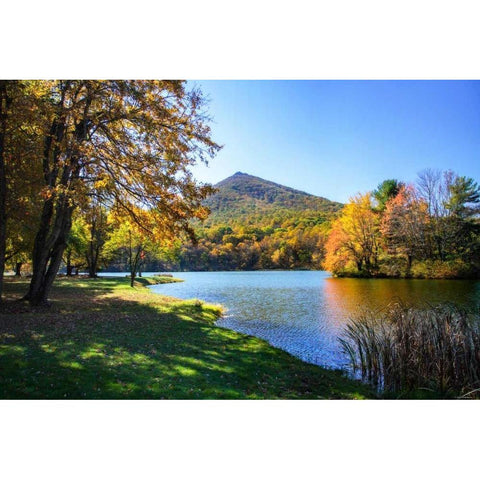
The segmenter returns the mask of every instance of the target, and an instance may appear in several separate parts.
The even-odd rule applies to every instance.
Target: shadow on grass
[[[193,302],[160,301],[156,295],[140,291],[138,295],[147,295],[153,303],[108,296],[119,289],[119,279],[84,288],[79,284],[58,285],[59,298],[49,310],[22,313],[14,316],[7,313],[0,316],[0,398],[175,398],[180,399],[225,398],[359,398],[372,395],[368,387],[346,378],[340,373],[307,364],[259,339],[214,326],[215,308]],[[81,308],[88,297],[89,305]]]

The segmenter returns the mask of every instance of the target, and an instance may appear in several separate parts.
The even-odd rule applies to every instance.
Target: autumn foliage
[[[334,223],[326,247],[325,268],[332,271],[353,270],[372,272],[378,267],[379,244],[380,240],[379,229],[379,216],[373,209],[371,193],[354,197],[344,208],[341,215]]]
[[[75,211],[89,211],[92,203],[126,216],[147,233],[153,232],[145,222],[147,216],[155,219],[156,230],[161,230],[163,237],[170,238],[182,231],[193,237],[190,219],[204,218],[207,212],[201,203],[212,190],[210,186],[197,183],[189,169],[198,162],[206,162],[221,148],[211,139],[203,96],[199,90],[188,90],[183,81],[132,81],[62,80],[58,81],[2,81],[0,91],[1,108],[0,167],[2,180],[0,202],[0,257],[5,261],[7,245],[11,244],[13,250],[28,249],[32,267],[32,278],[26,298],[35,305],[47,302],[49,290],[63,260],[71,229]],[[12,222],[20,210],[22,203],[29,206],[20,221]]]
[[[420,173],[416,185],[409,185],[391,180],[385,182],[374,192],[352,198],[333,225],[327,241],[324,268],[337,275],[439,278],[452,278],[478,275],[480,268],[478,257],[480,250],[480,227],[478,214],[480,205],[480,187],[471,179],[459,176],[450,171],[443,173],[429,170]]]

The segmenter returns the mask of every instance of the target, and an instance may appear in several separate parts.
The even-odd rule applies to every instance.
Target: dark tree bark
[[[51,194],[44,201],[39,227],[35,238],[32,259],[33,273],[28,292],[24,298],[34,305],[43,305],[48,303],[48,294],[59,269],[72,225],[72,214],[75,207],[69,195],[69,186],[78,179],[80,171],[80,159],[71,151],[63,147],[66,130],[66,112],[65,97],[71,82],[63,82],[60,90],[61,96],[57,106],[57,115],[52,122],[50,130],[44,141],[43,165],[45,184]],[[87,137],[83,122],[79,122],[73,134],[76,142],[81,142]]]
[[[408,279],[411,275],[411,273],[413,261],[413,254],[409,251],[407,251],[406,256],[407,263],[405,275]]]
[[[89,243],[89,247],[87,250],[86,256],[88,275],[91,278],[97,278],[98,264],[102,245],[96,244],[92,239]]]
[[[129,245],[128,252],[129,256],[130,278],[130,286],[134,288],[134,283],[139,267],[141,260],[141,256],[143,249],[142,245],[135,247],[132,244],[132,235],[129,231]]]
[[[46,304],[48,299],[48,295],[61,263],[63,254],[67,244],[67,239],[71,226],[71,219],[73,208],[65,205],[66,201],[62,201],[63,205],[59,205],[56,210],[56,216],[54,226],[49,233],[49,224],[52,218],[53,213],[48,211],[47,205],[45,215],[42,215],[42,223],[35,239],[33,257],[33,273],[29,290],[25,298],[33,305],[39,305]]]
[[[67,251],[65,262],[66,268],[66,275],[68,276],[72,276],[72,274],[74,266],[71,262],[71,251]]]
[[[64,194],[57,195],[53,193],[44,202],[38,231],[35,238],[32,258],[33,274],[28,293],[24,298],[33,305],[46,304],[49,288],[53,281],[51,277],[55,264],[60,265],[61,257],[66,246],[66,238],[70,229],[71,221],[68,217],[67,199]],[[49,135],[45,138],[43,165],[46,186],[53,190],[58,186],[57,182],[60,171],[60,151],[59,144],[63,141],[65,126],[61,119],[55,119],[52,123]],[[65,185],[69,175],[67,166],[61,179]],[[60,251],[60,259],[57,258]],[[57,205],[54,204],[57,199]]]
[[[23,262],[16,262],[15,265],[15,276],[20,277],[21,275],[21,269],[23,265]]]
[[[86,255],[88,274],[89,278],[96,278],[97,274],[97,256],[94,254],[96,253],[92,241],[90,241],[89,248]]]

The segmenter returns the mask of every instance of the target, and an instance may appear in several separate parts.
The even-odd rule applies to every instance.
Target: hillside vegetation
[[[210,196],[204,203],[212,211],[204,224],[208,226],[215,226],[221,224],[249,225],[278,227],[288,218],[298,217],[300,213],[303,219],[310,218],[316,222],[322,219],[327,219],[328,215],[339,210],[343,205],[324,198],[313,195],[241,172],[236,173],[215,185],[217,192]]]
[[[342,208],[342,204],[284,186],[242,172],[238,172],[215,185],[216,192],[207,198],[204,204],[211,211],[204,223],[196,222],[195,229],[198,239],[198,244],[177,242],[175,247],[164,251],[145,267],[154,270],[243,270],[268,269],[319,269],[324,256],[324,246],[331,221],[337,212]]]

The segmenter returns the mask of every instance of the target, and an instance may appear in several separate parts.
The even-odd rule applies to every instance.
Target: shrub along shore
[[[126,278],[62,278],[55,280],[50,307],[31,307],[27,303],[15,301],[24,293],[28,285],[26,280],[10,278],[5,282],[6,301],[0,306],[0,399],[271,399],[376,398],[370,387],[346,377],[343,373],[305,363],[260,339],[215,326],[223,308],[196,300],[183,301],[149,292],[145,285],[175,281],[172,277],[146,277],[138,279],[133,289]]]

